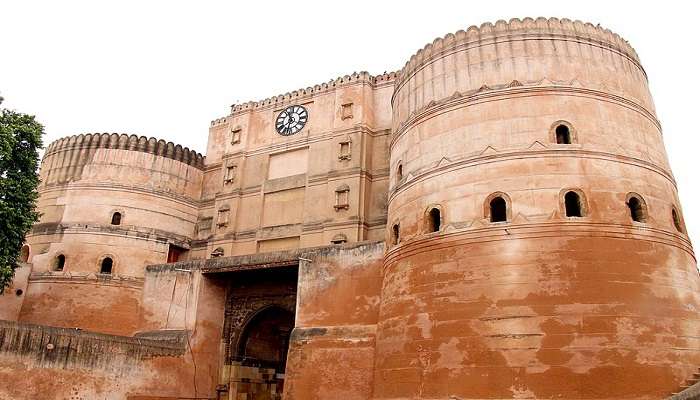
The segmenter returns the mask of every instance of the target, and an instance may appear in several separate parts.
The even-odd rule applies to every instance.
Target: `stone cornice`
[[[175,244],[186,249],[190,248],[191,238],[181,235],[153,228],[140,227],[127,225],[117,225],[119,226],[88,223],[57,224],[55,223],[40,223],[33,226],[29,236],[49,235],[60,234],[82,234],[105,235],[120,236],[129,239],[135,239],[141,241],[152,241]]]
[[[444,173],[464,168],[473,167],[489,163],[531,158],[571,157],[596,159],[633,165],[657,173],[667,180],[676,188],[676,182],[670,172],[650,162],[631,157],[605,152],[580,149],[573,149],[551,146],[536,141],[526,148],[520,149],[512,149],[500,152],[488,145],[481,153],[454,160],[444,158],[420,170],[407,173],[401,183],[389,191],[389,202],[393,201],[396,196],[418,183],[425,180]]]
[[[650,121],[662,133],[661,125],[654,113],[635,101],[618,94],[611,93],[611,89],[606,87],[594,88],[585,85],[578,80],[564,81],[556,81],[545,78],[539,80],[523,82],[515,81],[489,86],[485,85],[478,89],[466,93],[457,92],[438,101],[432,101],[418,109],[401,122],[398,122],[391,141],[390,148],[411,127],[444,111],[458,107],[467,107],[489,101],[502,100],[547,94],[579,96],[584,96],[617,104],[639,113]]]
[[[371,181],[385,180],[389,177],[389,168],[380,168],[372,170],[365,170],[358,167],[344,169],[328,171],[328,173],[309,176],[305,184],[295,187],[309,187],[323,184],[327,184],[336,180],[355,178],[368,179]],[[228,200],[243,197],[259,195],[263,194],[262,190],[263,184],[242,188],[235,188],[225,192],[220,192],[216,193],[215,197],[207,200],[203,200],[199,205],[203,208],[213,207],[216,201]]]
[[[98,183],[94,182],[88,183],[71,182],[46,185],[41,185],[38,191],[40,195],[53,191],[80,190],[92,189],[99,190],[114,190],[122,192],[143,193],[160,198],[178,202],[191,207],[198,207],[202,203],[198,200],[169,191],[153,189],[145,186],[141,187],[132,185],[125,185],[113,182],[105,183]]]
[[[644,72],[635,50],[623,39],[618,35],[607,29],[588,23],[566,19],[540,17],[536,19],[528,18],[521,19],[514,18],[509,21],[500,20],[495,23],[484,23],[480,27],[472,26],[465,30],[461,30],[456,33],[437,38],[415,53],[397,74],[395,82],[395,93],[417,71],[432,60],[446,54],[468,46],[476,46],[486,43],[490,44],[497,42],[499,38],[511,38],[521,40],[530,37],[534,37],[553,39],[570,39],[608,48],[628,58]]]
[[[145,337],[132,337],[104,334],[76,329],[62,328],[8,321],[0,321],[0,353],[18,358],[22,357],[34,363],[40,362],[42,368],[60,370],[107,371],[113,376],[129,376],[147,360],[157,357],[176,357],[185,354],[187,331],[181,331],[171,334],[164,340]]]
[[[92,133],[69,136],[59,139],[51,143],[47,148],[44,157],[50,156],[63,151],[81,149],[96,149],[100,148],[136,151],[155,155],[168,158],[202,169],[205,162],[205,157],[195,151],[185,147],[151,137],[113,133]]]
[[[120,287],[135,289],[142,289],[144,284],[144,279],[140,277],[135,277],[123,275],[110,275],[91,273],[70,272],[68,271],[61,272],[47,271],[45,272],[35,272],[31,274],[28,279],[29,283],[54,283],[77,284],[85,284]]]
[[[302,258],[307,258],[342,251],[354,251],[359,253],[379,247],[383,247],[384,243],[380,241],[364,241],[339,245],[333,245],[303,248],[281,251],[215,258],[203,260],[195,260],[166,264],[154,264],[146,267],[146,273],[181,270],[198,270],[205,274],[282,267],[297,266]]]
[[[538,238],[560,238],[587,237],[610,238],[648,241],[674,247],[683,251],[695,260],[692,245],[686,236],[677,233],[652,227],[639,225],[604,223],[588,221],[571,221],[559,218],[555,218],[545,221],[529,221],[519,213],[516,218],[522,222],[491,224],[487,222],[455,223],[448,224],[440,233],[418,235],[411,237],[402,238],[400,243],[387,251],[384,263],[384,271],[390,265],[402,259],[413,255],[444,248],[474,244]]]
[[[396,76],[396,72],[386,72],[382,74],[374,76],[365,71],[362,71],[336,78],[324,83],[282,94],[258,101],[252,101],[239,104],[235,104],[231,106],[231,115],[234,115],[253,110],[274,107],[284,104],[293,100],[297,101],[334,90],[340,87],[356,84],[367,84],[373,87],[382,87],[393,83]],[[227,122],[227,117],[213,120],[210,126],[215,126]]]

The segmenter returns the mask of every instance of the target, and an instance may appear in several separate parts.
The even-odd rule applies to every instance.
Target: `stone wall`
[[[26,238],[31,250],[31,270],[23,306],[16,319],[27,322],[95,330],[107,333],[129,335],[139,329],[144,271],[146,265],[166,262],[171,251],[177,251],[181,257],[186,257],[194,234],[202,179],[203,157],[195,152],[151,138],[122,135],[88,134],[61,139],[49,145],[42,161],[40,193],[37,208],[42,217]],[[109,273],[103,273],[102,264],[107,259],[111,260]]]
[[[128,393],[142,386],[158,385],[162,371],[153,370],[161,360],[174,360],[185,354],[185,337],[182,331],[175,341],[164,341],[106,335],[70,329],[64,329],[0,321],[0,381],[4,382],[0,387],[0,399],[58,399],[85,400],[99,398],[119,400],[125,399]]]
[[[339,399],[358,400],[371,398],[376,326],[381,287],[381,269],[384,243],[358,243],[360,244],[318,250],[305,253],[299,268],[299,287],[296,324],[292,334],[288,359],[284,395],[286,400]]]
[[[225,255],[241,254],[328,245],[334,240],[352,242],[381,239],[386,221],[386,195],[388,176],[388,146],[391,115],[388,107],[393,89],[394,74],[376,77],[364,72],[340,78],[329,83],[259,102],[233,106],[231,115],[211,122],[202,197],[205,202],[200,218],[207,227],[199,238],[203,241],[197,253],[206,258],[217,248],[221,248]],[[275,130],[274,120],[283,109],[291,105],[303,105],[310,115],[307,125],[294,136],[281,136]]]
[[[598,399],[620,398],[661,399],[687,384],[700,365],[700,279],[643,67],[630,44],[606,29],[576,21],[538,18],[485,24],[439,38],[415,54],[400,72],[373,76],[361,72],[258,102],[233,105],[229,116],[211,122],[207,158],[165,141],[116,134],[78,135],[51,143],[42,162],[39,210],[43,216],[27,238],[29,254],[8,293],[0,297],[0,317],[21,322],[0,322],[0,382],[0,398],[146,399],[278,397],[282,389],[286,400],[328,399],[547,398]],[[311,118],[296,136],[276,134],[274,118],[289,105],[304,105]],[[269,305],[278,313],[258,326],[260,334],[250,347],[258,358],[239,351],[247,324]],[[287,337],[296,311],[284,376],[276,335]],[[107,258],[112,262],[108,274],[101,269]]]
[[[170,293],[177,292],[181,297],[173,300],[171,320],[166,330],[151,318],[143,317],[155,330],[141,332],[134,336],[117,336],[75,329],[59,328],[0,320],[0,381],[9,383],[0,386],[0,399],[64,398],[73,400],[102,398],[112,400],[135,399],[208,399],[213,397],[218,378],[225,284],[212,278],[203,278],[199,271],[187,272],[177,271],[171,266],[153,267],[152,277],[147,276],[147,280],[155,279],[154,285],[146,285]],[[110,325],[117,329],[121,318],[113,316]],[[175,277],[185,283],[185,289],[175,282]]]
[[[643,69],[630,45],[603,28],[577,22],[541,18],[487,24],[438,39],[416,54],[399,74],[392,103],[394,128],[390,149],[392,173],[388,217],[387,242],[391,244],[385,259],[374,376],[374,398],[620,398],[657,399],[672,393],[700,364],[700,349],[696,333],[700,325],[700,281],[692,248],[684,229],[676,190]],[[632,219],[630,198],[638,199],[637,218]],[[494,198],[504,205],[500,214],[492,206]]]

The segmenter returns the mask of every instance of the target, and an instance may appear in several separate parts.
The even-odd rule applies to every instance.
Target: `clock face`
[[[295,134],[301,130],[305,125],[308,119],[308,112],[303,106],[297,105],[292,105],[283,110],[277,117],[275,126],[277,131],[280,135],[287,136]]]

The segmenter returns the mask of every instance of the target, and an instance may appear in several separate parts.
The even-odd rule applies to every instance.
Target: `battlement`
[[[331,90],[344,85],[360,82],[364,82],[373,85],[380,85],[393,82],[397,75],[397,72],[385,72],[382,74],[374,76],[365,71],[361,71],[339,77],[332,79],[328,82],[319,84],[313,86],[274,96],[258,101],[251,101],[239,104],[233,104],[231,107],[231,114],[246,111],[289,101],[293,99],[309,95],[321,93]],[[214,126],[226,121],[226,118],[220,118],[212,121],[210,125]]]
[[[439,37],[416,52],[397,74],[396,81],[397,87],[430,59],[438,55],[448,53],[460,47],[476,46],[487,40],[492,42],[499,37],[514,36],[525,37],[529,35],[533,35],[557,38],[558,39],[569,38],[577,42],[592,42],[602,46],[611,48],[631,58],[638,65],[639,59],[636,52],[627,41],[613,32],[600,26],[576,20],[540,17],[536,19],[528,18],[521,19],[513,18],[508,21],[500,20],[494,24],[489,22],[476,26],[471,26],[465,30]],[[505,48],[504,52],[513,50]]]
[[[45,157],[59,152],[84,148],[100,148],[115,149],[137,151],[156,155],[172,159],[200,169],[204,168],[205,157],[199,153],[186,147],[152,137],[113,133],[96,133],[92,134],[82,134],[61,138],[51,143],[46,149]]]

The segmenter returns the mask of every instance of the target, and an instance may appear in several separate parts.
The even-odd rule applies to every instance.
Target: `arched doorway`
[[[281,304],[268,303],[252,313],[245,319],[234,343],[232,343],[230,363],[231,372],[230,391],[236,399],[238,395],[245,395],[248,400],[280,400],[283,392],[287,355],[292,330],[294,326],[294,313]]]
[[[247,366],[274,369],[279,374],[284,374],[290,335],[294,325],[294,314],[279,306],[268,306],[255,314],[245,325],[242,331],[238,345],[237,356],[243,366]]]

